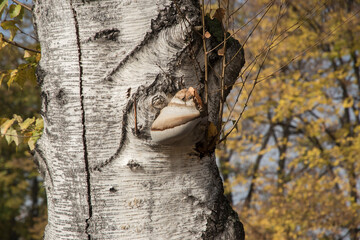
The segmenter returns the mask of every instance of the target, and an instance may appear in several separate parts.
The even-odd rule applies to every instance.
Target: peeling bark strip
[[[39,81],[41,85],[43,101],[44,133],[38,142],[37,153],[40,171],[44,173],[48,202],[48,222],[44,239],[244,239],[243,227],[234,211],[224,197],[222,184],[213,151],[204,153],[194,146],[166,145],[156,143],[151,139],[150,128],[159,113],[179,90],[192,87],[200,94],[196,99],[204,98],[204,56],[201,37],[191,31],[201,23],[198,0],[130,0],[83,1],[79,0],[48,1],[36,1],[34,16],[42,49],[42,57],[38,72]],[[219,109],[219,93],[220,81],[214,72],[221,70],[221,58],[214,52],[208,55],[211,68],[208,80],[209,94],[207,116],[209,121],[216,123]],[[226,69],[225,86],[232,86],[244,62],[242,51]],[[227,46],[226,58],[230,60],[241,47],[236,40]],[[206,43],[210,49],[218,44],[217,40],[210,38]],[[207,127],[202,125],[194,130],[201,135]]]
[[[86,227],[85,231],[88,235],[88,239],[90,240],[91,236],[88,232],[89,224],[89,220],[92,216],[91,190],[90,173],[88,155],[86,137],[86,129],[85,110],[84,106],[83,83],[83,77],[82,56],[82,52],[81,47],[79,30],[79,26],[77,18],[77,13],[73,5],[73,0],[70,0],[70,4],[73,15],[75,28],[77,48],[78,53],[79,75],[79,82],[81,111],[82,129],[83,130],[82,135],[83,150],[84,154],[85,169],[87,189],[87,198],[88,204],[89,216],[86,220]]]

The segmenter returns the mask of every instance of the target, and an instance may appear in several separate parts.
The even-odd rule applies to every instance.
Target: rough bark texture
[[[36,155],[40,170],[44,177],[48,200],[48,223],[45,233],[45,239],[244,239],[242,224],[223,195],[223,188],[213,153],[202,155],[195,147],[163,146],[152,143],[149,133],[151,124],[161,109],[176,91],[191,86],[203,92],[203,78],[204,64],[201,38],[192,30],[194,25],[200,25],[198,2],[188,0],[181,1],[151,0],[144,1],[128,0],[80,1],[76,0],[38,0],[34,10],[35,22],[42,49],[42,59],[37,73],[43,99],[42,112],[45,124],[43,135],[37,144]],[[216,122],[219,106],[219,81],[211,71],[209,82],[209,121]],[[242,51],[227,69],[226,85],[231,85],[235,80],[244,62]],[[210,64],[220,73],[220,59],[214,52],[210,57]],[[227,57],[231,58],[241,47],[236,41],[227,51]],[[135,126],[134,105],[135,101],[137,112],[137,132]],[[210,47],[215,44],[210,38],[207,43]],[[201,63],[199,67],[192,58],[196,58]]]

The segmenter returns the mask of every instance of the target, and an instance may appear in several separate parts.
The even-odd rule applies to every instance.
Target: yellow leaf
[[[0,76],[0,87],[2,83],[2,82],[6,76],[5,72],[4,74],[3,72]],[[0,42],[0,44],[1,44],[1,43]]]
[[[15,119],[9,119],[6,121],[1,126],[1,133],[3,136],[12,125],[15,121]]]
[[[24,58],[27,58],[32,56],[31,52],[27,50],[25,50],[24,53]]]
[[[210,123],[208,127],[208,135],[210,138],[213,137],[217,136],[217,132],[218,134],[217,128],[214,123],[210,122]]]
[[[354,102],[352,97],[351,96],[347,98],[346,98],[343,103],[343,107],[346,108],[352,107]]]
[[[10,70],[10,78],[7,83],[7,84],[9,88],[15,79],[16,79],[18,70],[16,69],[12,70]]]
[[[27,118],[24,122],[20,123],[19,124],[21,130],[23,131],[27,129],[34,121],[35,123],[35,117],[31,118]]]
[[[13,119],[14,119],[19,123],[23,122],[23,118],[22,120],[21,116],[14,114],[13,115]]]
[[[37,118],[36,121],[35,125],[35,129],[39,131],[42,131],[44,127],[44,123],[42,118]]]
[[[28,145],[31,151],[34,150],[36,141],[36,139],[32,138],[30,138],[28,142]]]
[[[19,143],[19,137],[16,130],[11,127],[7,130],[7,132],[5,136],[6,141],[7,139],[8,144],[10,144],[13,140],[18,147]]]

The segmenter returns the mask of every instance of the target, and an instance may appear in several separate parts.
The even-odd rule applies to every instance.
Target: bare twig
[[[323,41],[330,37],[344,24],[348,22],[360,12],[360,10],[356,12],[351,16],[342,22],[334,29],[326,34],[326,36],[320,39],[314,44],[310,46],[298,54],[288,62],[275,71],[269,75],[264,77],[260,77],[257,82],[261,82],[270,78],[274,76],[274,74],[278,72],[285,67],[305,53],[318,45]],[[244,72],[248,69],[250,65],[252,65],[255,60],[256,63],[256,59],[266,52],[269,49],[265,49],[265,50],[259,53],[249,64],[239,76],[242,76]],[[293,27],[300,22],[304,22],[306,20],[302,20],[289,27],[278,36],[274,39],[274,41],[278,39],[280,35],[283,35],[287,31]],[[275,44],[276,45],[269,46],[270,50],[278,46],[281,42],[285,40],[288,36],[285,36],[285,37]],[[225,89],[233,86],[237,86],[242,85],[242,81],[241,83],[234,83],[233,85],[229,86],[225,86]],[[295,30],[299,28],[300,26],[301,25],[297,26]],[[217,91],[221,91],[221,89],[218,89],[213,92]]]
[[[254,27],[250,32],[249,34],[242,45],[239,49],[230,60],[227,64],[227,65],[231,64],[231,63],[241,51],[246,43],[260,23],[271,8],[273,5],[275,1],[270,2],[267,6],[267,8],[265,12],[261,17]]]
[[[244,3],[239,6],[236,10],[231,13],[228,17],[229,18],[241,9],[248,1],[249,0],[246,0]]]
[[[225,73],[227,65],[226,60],[226,54],[227,48],[226,50],[227,44],[226,46],[227,41],[224,41],[223,51],[222,66],[222,71],[220,81],[221,79],[221,97],[219,113],[219,118],[218,137],[219,137],[221,133],[221,129],[223,128],[222,120],[223,116],[223,110],[225,98],[225,92],[224,94],[225,88],[224,84],[225,80]],[[223,30],[224,39],[226,39],[229,26],[229,1],[227,1],[226,12],[227,13],[225,27]]]
[[[31,38],[38,42],[39,42],[39,40],[33,36],[27,33],[26,33],[19,28],[17,29],[23,34],[30,37]]]
[[[224,41],[226,41],[232,37],[237,33],[251,22],[259,15],[268,7],[270,3],[268,5],[263,8],[257,13],[248,21],[240,27],[226,38],[221,42],[213,48],[206,53],[210,53],[215,50],[222,45],[223,45]]]
[[[351,16],[339,24],[332,30],[326,34],[323,38],[321,38],[318,40],[312,45],[308,47],[293,57],[290,61],[283,65],[279,68],[269,75],[265,77],[259,78],[259,82],[266,80],[274,76],[274,74],[275,74],[280,71],[285,67],[298,58],[302,56],[311,49],[315,47],[328,38],[341,27],[348,22],[353,18],[360,13],[360,10],[359,10],[356,12]]]
[[[2,137],[7,136],[11,136],[21,138],[30,138],[39,137],[43,134],[29,136],[17,135],[13,134],[9,134],[5,133],[6,134],[1,134],[0,136]]]
[[[7,40],[9,39],[2,38],[2,42],[3,41],[14,46],[21,48],[25,50],[31,51],[37,53],[41,53],[40,51],[29,48],[28,48],[17,43],[13,41]]]
[[[249,76],[252,69],[255,65],[259,56],[262,55],[263,52],[267,51],[264,59],[263,62],[263,64],[265,60],[267,55],[272,48],[271,47],[275,40],[273,40],[276,30],[276,29],[281,17],[281,6],[278,15],[277,20],[267,38],[265,41],[263,48],[263,49],[260,54],[256,56],[256,57],[248,66],[243,72],[241,75],[245,72],[248,67],[252,65],[251,70],[250,70],[245,78],[233,105],[232,109],[231,109],[228,117],[226,121],[226,124],[229,120],[233,112],[244,87],[245,83]],[[266,47],[266,44],[269,39],[271,39],[271,40],[268,47]],[[224,127],[223,125],[222,130],[223,132]],[[258,71],[258,75],[259,73],[260,71]],[[258,69],[260,70],[262,68]]]
[[[220,143],[226,139],[237,125],[243,114],[247,106],[250,99],[250,97],[257,83],[257,81],[254,81],[254,83],[250,91],[246,100],[243,108],[242,111],[241,111],[239,116],[235,123],[233,125],[231,129],[224,135],[222,139],[220,139],[218,143]]]
[[[300,27],[303,23],[310,19],[311,16],[321,8],[325,6],[329,0],[327,0],[324,4],[320,5],[308,14],[305,16],[301,18],[302,19],[298,21],[294,24],[286,29],[275,38],[274,42],[284,34],[288,32],[291,29],[297,25],[298,25],[294,31]],[[233,58],[237,57],[236,56],[239,52],[235,54]],[[257,15],[263,11],[262,9]],[[284,40],[283,38],[281,41]],[[245,46],[245,43],[244,44]]]
[[[21,2],[17,0],[13,0],[13,2],[14,2],[19,5],[20,5],[29,11],[33,12],[32,11],[32,8],[28,5]]]
[[[224,140],[225,140],[227,136],[229,136],[238,123],[241,117],[247,106],[247,104],[255,87],[258,82],[257,80],[262,69],[266,60],[271,49],[269,47],[261,63],[259,68],[254,82],[252,88],[247,97],[246,103],[245,104],[240,115],[232,127],[219,142],[219,143]],[[281,4],[276,22],[273,27],[272,30],[268,36],[267,40],[266,38],[265,44],[270,38],[270,42],[269,44],[270,46],[273,42],[273,39],[275,35],[277,27],[281,18],[281,10],[282,6]]]
[[[206,42],[205,33],[205,15],[204,0],[202,0],[202,18],[203,34],[202,38],[203,42],[204,58],[205,76],[204,88],[205,86],[205,99],[204,103],[206,107],[207,106],[208,98],[208,62]]]

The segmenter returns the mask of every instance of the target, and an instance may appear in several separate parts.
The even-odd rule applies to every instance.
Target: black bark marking
[[[128,116],[127,115],[128,113],[132,107],[132,100],[129,100],[124,110],[123,111],[123,116],[122,123],[121,136],[119,146],[117,150],[113,156],[112,156],[104,162],[95,166],[92,170],[101,172],[101,169],[112,162],[116,157],[120,154],[126,139],[127,130],[126,129],[127,124],[128,120]]]
[[[108,190],[112,193],[114,193],[118,191],[118,190],[113,187],[112,187]]]
[[[128,113],[133,109],[133,103],[135,98],[138,99],[143,98],[148,96],[152,96],[158,92],[164,92],[174,94],[184,86],[182,79],[180,81],[176,81],[176,79],[170,79],[166,78],[160,83],[159,78],[163,75],[159,73],[156,77],[153,83],[146,87],[144,86],[140,86],[129,101],[123,111],[121,137],[119,146],[114,155],[102,163],[95,166],[92,170],[101,171],[101,169],[109,164],[118,157],[121,152],[127,136]],[[114,81],[112,77],[118,70],[126,64],[128,60],[138,52],[163,29],[171,26],[182,21],[183,16],[176,15],[176,8],[174,3],[160,11],[156,19],[151,22],[151,31],[147,33],[141,43],[137,46],[104,78],[104,81],[108,81],[112,82]],[[137,138],[150,139],[150,132],[146,132],[149,122],[142,123],[139,124],[139,133],[137,134]],[[169,64],[172,72],[170,74],[176,69],[178,59],[187,51],[187,46],[183,50],[178,53],[175,59]],[[190,14],[194,16],[199,13],[197,8],[195,8],[186,10],[186,14]],[[139,109],[138,117],[141,114]],[[181,1],[176,4],[181,5]],[[138,105],[141,105],[140,101]]]
[[[91,219],[92,215],[91,191],[90,184],[90,173],[88,155],[86,138],[86,134],[85,111],[84,107],[83,84],[83,77],[82,56],[80,39],[79,30],[79,26],[77,17],[77,13],[74,7],[73,6],[73,2],[74,1],[70,0],[70,5],[73,15],[75,26],[76,37],[78,54],[79,72],[80,97],[81,108],[82,116],[82,125],[83,131],[82,135],[84,152],[85,170],[87,185],[87,198],[89,210],[89,216],[86,220],[86,227],[85,231],[88,236],[89,240],[91,239],[91,236],[89,232],[88,233],[89,227],[89,220]]]
[[[121,31],[115,28],[114,28],[112,29],[107,29],[97,32],[93,38],[95,40],[102,39],[110,41],[114,41],[117,42],[118,40],[119,35]]]
[[[66,98],[66,94],[64,90],[65,89],[60,89],[57,95],[56,96],[57,101],[60,106],[65,106],[63,105],[67,104],[68,100]]]
[[[163,29],[174,25],[179,19],[177,19],[178,17],[176,13],[176,9],[174,4],[173,2],[170,6],[165,8],[164,10],[160,11],[156,19],[152,19],[151,22],[151,31],[146,33],[145,37],[144,38],[139,45],[138,45],[119,63],[105,78],[108,82],[110,77],[114,74],[132,57],[141,49]]]
[[[130,169],[131,171],[135,171],[143,169],[142,168],[142,167],[139,163],[134,160],[130,160],[132,161],[129,161],[127,165]]]
[[[35,146],[35,150],[31,152],[33,154],[34,160],[35,163],[44,180],[45,180],[46,175],[49,176],[49,177],[52,187],[54,186],[52,175],[45,157],[44,156],[43,152],[42,152],[37,144]],[[40,159],[41,161],[41,162],[39,161]],[[43,165],[41,164],[42,162],[43,164]],[[45,170],[44,168],[45,165]]]
[[[46,121],[50,122],[51,124],[51,122],[48,117],[47,115],[48,109],[49,100],[48,99],[48,93],[47,93],[43,91],[41,91],[41,95],[42,105],[40,112],[41,116],[46,119]]]
[[[45,76],[46,78],[46,73],[38,63],[38,65],[36,69],[35,74],[37,78],[37,82],[40,87],[42,87]]]

